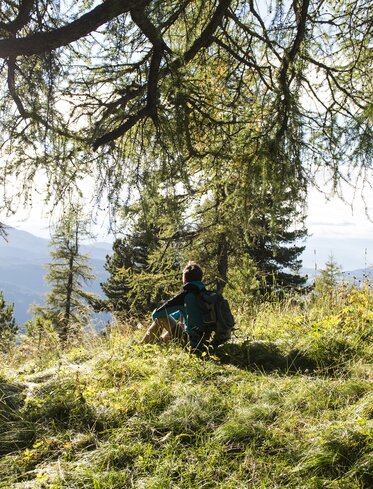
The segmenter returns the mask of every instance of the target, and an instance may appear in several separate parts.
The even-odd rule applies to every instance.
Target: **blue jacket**
[[[191,346],[195,347],[201,342],[205,329],[201,308],[200,308],[197,296],[205,287],[203,283],[199,281],[192,281],[185,284],[182,292],[164,303],[159,307],[153,311],[152,316],[153,320],[162,317],[171,316],[176,320],[183,316]]]

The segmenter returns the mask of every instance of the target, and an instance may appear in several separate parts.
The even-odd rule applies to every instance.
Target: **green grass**
[[[163,347],[139,345],[140,331],[127,335],[117,329],[108,338],[91,337],[63,354],[59,351],[42,356],[26,342],[4,359],[0,373],[0,488],[103,489],[129,488],[162,489],[221,488],[225,489],[270,488],[369,488],[373,485],[372,430],[373,405],[372,384],[372,293],[368,290],[347,292],[327,307],[316,300],[306,305],[290,303],[260,305],[256,311],[241,311],[236,341],[219,349],[218,357],[199,359],[175,345]]]

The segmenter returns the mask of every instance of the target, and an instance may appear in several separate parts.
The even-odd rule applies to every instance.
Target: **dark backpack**
[[[217,346],[227,341],[231,338],[231,334],[234,327],[235,321],[230,309],[228,301],[224,298],[222,294],[218,292],[214,292],[206,290],[202,290],[198,295],[199,303],[202,313],[204,326],[211,331],[216,331],[213,340],[213,344]]]

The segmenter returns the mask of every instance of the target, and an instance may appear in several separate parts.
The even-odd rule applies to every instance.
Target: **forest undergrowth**
[[[372,370],[373,294],[371,288],[357,289],[342,287],[320,297],[306,296],[292,297],[236,309],[237,328],[232,342],[219,348],[214,356],[198,358],[176,344],[164,346],[139,345],[144,328],[120,324],[111,328],[107,335],[87,334],[62,353],[51,332],[39,337],[25,337],[20,344],[0,359],[0,488],[64,488],[123,489],[211,488],[234,489],[261,488],[334,488],[349,489],[373,487],[372,417],[373,413]]]

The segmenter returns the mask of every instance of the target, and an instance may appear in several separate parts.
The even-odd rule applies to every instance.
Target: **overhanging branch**
[[[141,109],[135,114],[128,117],[125,123],[114,130],[96,139],[93,145],[93,149],[96,150],[101,146],[122,136],[128,131],[140,120],[150,116],[154,119],[154,108],[156,93],[155,88],[159,78],[163,78],[171,72],[175,71],[193,60],[200,50],[209,46],[213,41],[213,36],[216,30],[219,26],[230,5],[232,0],[220,0],[217,7],[210,20],[199,36],[182,57],[176,59],[159,71],[159,67],[163,50],[165,47],[161,39],[157,39],[152,27],[144,24],[141,20],[141,25],[146,29],[147,35],[153,39],[157,46],[153,48],[152,58],[147,83],[147,101],[146,106]]]
[[[126,121],[126,122],[121,125],[114,130],[105,134],[101,137],[96,139],[93,145],[93,151],[97,150],[99,147],[104,145],[120,137],[132,128],[135,124],[149,115],[149,111],[147,107],[141,109],[135,114],[130,116]]]
[[[141,0],[140,2],[135,0],[107,0],[89,12],[83,15],[76,20],[65,26],[53,30],[49,32],[38,33],[27,37],[14,39],[6,39],[0,40],[0,58],[6,58],[11,56],[30,55],[43,53],[69,44],[84,37],[90,33],[96,30],[102,25],[124,13],[128,12],[133,8],[140,5],[144,7],[149,4],[153,0]]]
[[[30,18],[30,15],[34,5],[35,1],[33,0],[23,0],[19,8],[19,12],[15,19],[11,22],[7,23],[0,22],[0,28],[12,34],[14,34],[27,24]]]

